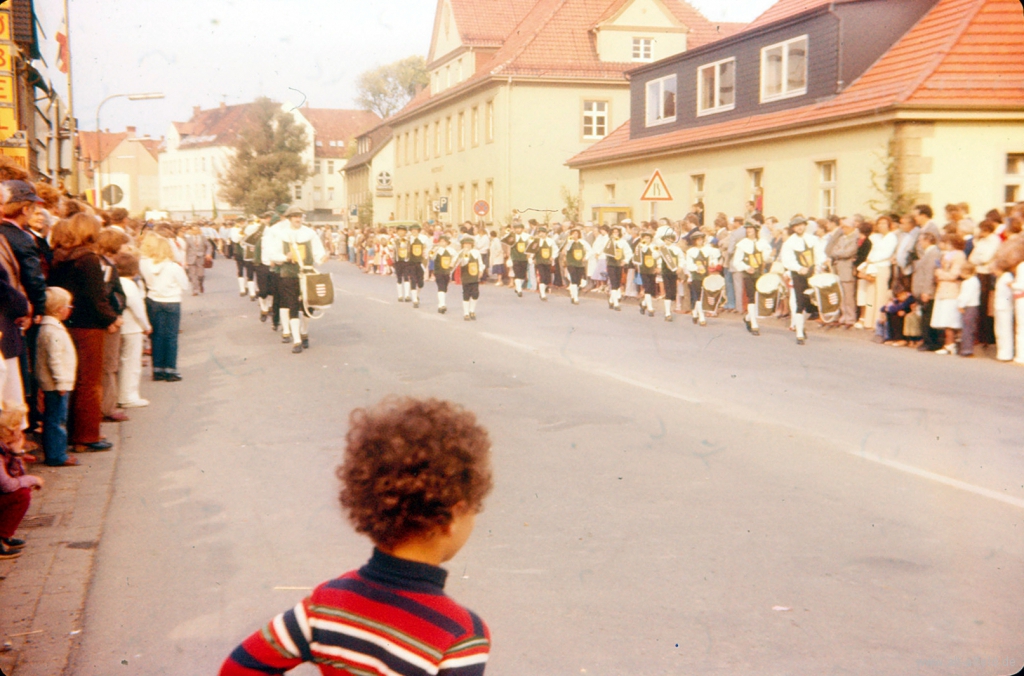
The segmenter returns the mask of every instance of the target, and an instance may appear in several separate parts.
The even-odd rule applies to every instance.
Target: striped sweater
[[[292,609],[281,614],[238,646],[223,664],[220,676],[246,676],[281,674],[305,662],[314,662],[324,675],[383,676],[475,676],[483,674],[490,647],[489,630],[480,618],[445,595],[443,589],[448,572],[438,567],[393,557],[375,549],[370,561],[363,567],[322,585]]]

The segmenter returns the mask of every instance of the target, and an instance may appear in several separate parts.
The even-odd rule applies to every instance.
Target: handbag
[[[205,269],[209,269],[213,267],[213,257],[210,255],[205,255],[204,257],[203,266]]]

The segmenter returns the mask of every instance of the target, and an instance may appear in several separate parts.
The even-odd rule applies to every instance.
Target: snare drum
[[[829,273],[823,273],[812,276],[807,280],[813,292],[820,315],[823,321],[830,323],[839,319],[841,312],[843,295],[839,276]]]
[[[756,300],[758,316],[762,318],[766,318],[772,316],[777,308],[779,296],[783,282],[782,278],[779,274],[771,273],[766,273],[759,278],[756,284]]]
[[[703,291],[701,301],[705,314],[713,316],[717,314],[718,309],[725,297],[725,278],[717,273],[706,277],[703,283]]]

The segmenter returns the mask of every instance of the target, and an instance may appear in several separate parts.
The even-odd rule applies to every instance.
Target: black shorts
[[[570,282],[575,285],[579,285],[583,279],[587,268],[581,267],[567,267],[568,273],[570,278]]]
[[[474,282],[470,283],[465,283],[462,285],[463,295],[463,300],[466,301],[479,299],[480,294],[479,291],[479,282]]]
[[[651,295],[652,297],[657,295],[657,274],[645,274],[641,273],[640,275],[642,284],[645,294]]]
[[[514,275],[515,279],[526,280],[528,272],[528,261],[524,260],[513,260],[512,262]]]
[[[622,285],[622,269],[621,267],[609,265],[607,268],[607,273],[609,285],[612,290],[619,290]]]
[[[677,293],[678,275],[673,272],[663,270],[662,274],[664,290],[664,299],[674,302],[677,298]]]
[[[407,277],[411,282],[411,289],[422,289],[424,285],[424,269],[422,263],[412,262],[407,263],[406,273]]]
[[[244,273],[245,278],[249,281],[254,281],[255,277],[255,273],[254,270],[255,266],[253,261],[243,261]]]
[[[790,273],[793,284],[793,288],[796,298],[796,311],[810,313],[814,312],[815,308],[812,303],[810,297],[806,292],[809,288],[808,277],[794,272]]]
[[[756,283],[760,276],[761,275],[744,273],[742,273],[743,288],[748,304],[756,304]]]
[[[406,261],[400,261],[396,260],[393,265],[397,283],[402,283],[408,279],[408,269],[409,263]]]
[[[299,279],[296,277],[285,277],[281,276],[278,281],[278,288],[280,299],[280,308],[290,310],[290,318],[298,318],[303,310],[300,293]]]
[[[440,292],[447,292],[450,280],[450,275],[446,273],[440,272],[435,272],[435,279],[437,286],[437,290]]]
[[[235,259],[237,271],[237,276],[241,278],[245,276],[245,263],[241,255],[236,255]]]
[[[272,292],[270,288],[270,278],[271,278],[269,266],[261,265],[255,265],[254,271],[258,292],[258,297],[264,299],[268,297]]]
[[[689,294],[691,304],[695,310],[700,303],[703,287],[703,282],[706,276],[700,275],[693,275],[689,285]]]
[[[536,267],[540,283],[546,285],[551,285],[552,279],[552,266],[549,264],[536,264]]]

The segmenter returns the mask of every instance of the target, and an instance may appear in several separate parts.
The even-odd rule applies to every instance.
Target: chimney
[[[198,117],[201,111],[201,107],[199,106],[194,106],[193,109],[193,117]]]
[[[221,100],[219,107],[221,111],[222,112],[226,110],[226,102],[222,101]]]
[[[128,132],[129,137],[135,137],[136,135],[136,131],[137,131],[135,126],[127,126],[126,128],[127,134]]]

